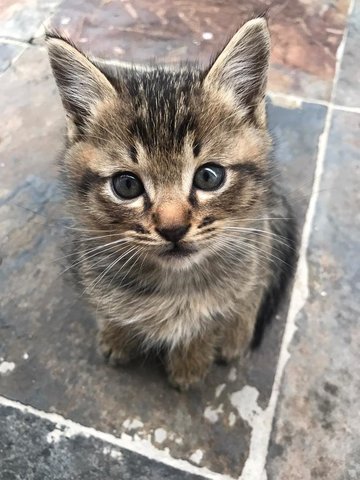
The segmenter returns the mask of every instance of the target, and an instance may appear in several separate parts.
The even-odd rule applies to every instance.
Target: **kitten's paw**
[[[171,385],[182,391],[188,390],[192,386],[203,380],[210,368],[214,359],[214,345],[211,337],[207,337],[195,338],[189,345],[185,346],[179,345],[167,353],[166,365],[169,381]]]
[[[106,332],[103,331],[98,334],[98,349],[99,353],[103,356],[110,365],[116,366],[121,365],[125,365],[129,363],[131,359],[130,351],[123,346],[119,345],[118,339],[109,337]]]
[[[210,367],[210,363],[191,363],[184,361],[177,361],[179,358],[173,359],[167,365],[168,380],[171,386],[181,391],[187,391],[191,387],[196,385],[203,381]]]
[[[227,345],[223,345],[218,349],[216,357],[216,362],[221,364],[225,364],[226,365],[236,360],[241,359],[245,357],[247,352],[247,349],[242,346]]]
[[[203,379],[205,375],[188,374],[173,372],[168,372],[168,380],[171,386],[182,392],[188,391],[190,387],[200,383]]]

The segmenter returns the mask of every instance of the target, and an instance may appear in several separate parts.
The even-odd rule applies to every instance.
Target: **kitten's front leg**
[[[248,298],[246,302],[239,306],[239,312],[234,314],[233,318],[227,318],[220,331],[217,359],[222,362],[228,363],[238,358],[242,358],[248,352],[253,335],[254,330],[259,306],[262,297],[254,294],[253,298]]]
[[[201,337],[198,337],[191,341],[189,345],[178,345],[168,352],[166,360],[169,380],[173,386],[183,391],[188,390],[189,386],[202,380],[205,376],[213,362],[215,354],[216,337],[215,333],[209,333]]]
[[[128,326],[124,327],[108,319],[99,318],[98,321],[99,328],[98,337],[98,347],[100,352],[108,361],[112,365],[123,365],[129,362],[132,358],[137,345],[133,330]]]

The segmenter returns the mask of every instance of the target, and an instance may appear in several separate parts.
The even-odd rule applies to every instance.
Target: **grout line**
[[[309,97],[309,98],[291,94],[286,94],[278,92],[268,91],[267,94],[272,101],[280,106],[288,107],[292,105],[296,108],[300,108],[303,103],[313,104],[323,106],[329,108],[330,106],[337,110],[352,113],[360,113],[360,107],[351,107],[334,103],[330,101],[321,100]]]
[[[334,110],[345,112],[352,113],[360,114],[360,107],[354,107],[342,106],[334,104],[332,106]]]
[[[9,64],[4,71],[0,72],[0,78],[10,69],[11,69],[18,60],[29,47],[43,47],[39,44],[33,43],[33,42],[44,36],[44,28],[55,14],[57,9],[61,2],[61,0],[57,0],[54,4],[51,12],[43,21],[39,26],[34,33],[28,40],[24,39],[18,39],[10,37],[4,36],[0,36],[0,45],[13,45],[17,46],[22,47],[21,51],[10,60]]]
[[[305,103],[323,106],[328,108],[331,106],[337,110],[345,112],[360,114],[360,107],[352,107],[333,103],[333,102],[310,97],[304,97],[300,95],[272,91],[268,91],[267,94],[272,101],[280,106],[300,108],[304,102]],[[44,27],[49,20],[53,15],[52,13],[42,24],[33,36],[31,40],[24,40],[7,37],[0,37],[0,44],[5,44],[21,46],[25,48],[12,60],[10,68],[29,45],[30,46],[41,48],[44,46],[39,43],[32,43],[32,40],[40,40],[44,33]],[[104,64],[125,68],[135,68],[141,70],[146,70],[154,68],[152,65],[140,64],[113,59],[107,60],[96,58],[93,59]],[[169,69],[173,68],[173,65],[163,65],[164,67]],[[354,0],[352,0],[351,7],[352,9],[353,7]]]
[[[297,108],[301,107],[303,103],[313,104],[323,106],[328,108],[332,106],[337,110],[354,113],[360,113],[360,107],[350,107],[333,103],[332,99],[329,101],[308,97],[304,97],[299,95],[270,91],[268,89],[267,94],[269,98],[280,106],[288,107],[291,106]],[[106,65],[111,65],[122,68],[135,68],[141,70],[150,70],[157,67],[149,65],[117,60],[116,59],[110,60],[94,58],[97,61]],[[163,67],[171,70],[175,66],[170,64],[168,65],[163,65]],[[345,30],[344,35],[345,37]]]
[[[333,101],[335,97],[345,45],[348,34],[348,25],[337,51],[335,73],[333,81],[331,97],[326,115],[323,133],[319,137],[317,160],[312,190],[301,239],[298,264],[291,296],[289,308],[271,395],[267,408],[260,412],[254,423],[250,444],[250,452],[239,480],[267,480],[266,464],[268,451],[277,404],[279,399],[284,371],[290,356],[289,348],[297,329],[296,318],[305,305],[309,294],[307,253],[315,214],[316,206],[319,195],[319,188],[324,168],[325,159],[332,121],[333,113],[336,108]],[[348,15],[350,15],[354,6],[354,1],[352,1],[349,8]]]
[[[19,39],[8,37],[1,37],[0,35],[0,44],[5,45],[3,44],[11,45],[15,45],[25,47],[26,47],[33,44],[31,42],[33,38],[32,36],[29,40],[23,39]]]
[[[54,431],[57,430],[57,436],[60,432],[60,437],[70,438],[76,436],[82,436],[86,438],[92,437],[112,445],[121,449],[125,449],[134,453],[139,454],[151,460],[167,465],[172,468],[208,479],[215,480],[234,480],[231,477],[211,471],[205,467],[198,467],[185,460],[172,458],[168,451],[158,449],[151,444],[148,440],[133,440],[131,436],[127,434],[122,434],[121,437],[115,437],[114,435],[97,430],[92,427],[87,427],[71,420],[67,419],[60,415],[55,413],[49,413],[7,398],[0,395],[0,406],[10,407],[25,414],[30,414],[54,424]],[[59,431],[62,426],[65,431]]]
[[[266,478],[266,461],[276,406],[279,398],[283,374],[290,355],[288,350],[296,330],[296,317],[304,306],[308,297],[308,276],[307,253],[319,192],[319,188],[322,175],[334,109],[347,112],[360,113],[360,108],[337,105],[334,102],[344,48],[348,33],[347,27],[337,53],[337,60],[330,102],[288,94],[269,92],[270,99],[283,99],[299,106],[303,103],[310,103],[324,106],[328,108],[323,132],[319,139],[318,154],[312,190],[303,230],[298,264],[284,333],[272,391],[268,406],[256,419],[251,437],[250,452],[241,475],[240,480],[260,480]],[[80,435],[87,437],[93,437],[105,442],[141,455],[179,470],[215,480],[232,480],[231,477],[213,472],[204,467],[197,467],[184,460],[172,458],[167,451],[159,450],[148,441],[134,440],[128,435],[124,434],[119,438],[111,434],[99,431],[91,427],[87,427],[54,413],[48,413],[0,396],[0,404],[51,422],[56,426],[65,427],[73,436]],[[11,66],[30,44],[26,42],[0,38],[0,43],[18,44],[26,48],[12,61]],[[350,14],[354,6],[354,0],[352,0],[349,9]]]
[[[287,103],[291,103],[298,107],[299,107],[304,103],[310,103],[323,106],[328,107],[330,102],[327,101],[309,97],[304,97],[299,95],[293,94],[284,93],[268,90],[267,95],[273,100]]]
[[[4,70],[0,72],[0,78],[9,70],[14,66],[14,65],[27,49],[30,46],[28,45],[22,44],[22,49],[10,60],[8,65]]]

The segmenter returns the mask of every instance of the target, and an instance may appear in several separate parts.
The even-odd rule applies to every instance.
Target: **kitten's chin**
[[[171,268],[177,270],[185,270],[189,269],[196,263],[198,263],[202,255],[195,247],[186,245],[179,245],[175,244],[164,249],[158,256],[158,260],[161,265],[166,268]]]

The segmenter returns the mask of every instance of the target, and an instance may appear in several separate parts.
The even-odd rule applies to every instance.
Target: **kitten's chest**
[[[121,298],[118,321],[135,329],[154,344],[159,343],[174,346],[180,342],[186,343],[212,324],[222,315],[231,310],[233,305],[232,296],[229,292],[222,291],[217,288],[206,288],[198,289],[190,283],[182,288],[178,285],[159,290],[148,294],[138,295],[131,298],[124,292]]]
[[[234,309],[235,305],[247,292],[249,282],[242,282],[243,275],[234,268],[231,274],[227,273],[223,280],[220,275],[215,276],[213,270],[210,277],[201,277],[189,274],[183,275],[153,275],[148,277],[140,276],[128,287],[113,284],[113,290],[102,297],[103,307],[109,312],[108,302],[111,297],[111,315],[113,321],[134,330],[145,339],[147,344],[162,344],[173,346],[179,343],[188,343],[201,332],[209,328],[215,327],[216,323],[229,316]]]
[[[221,308],[220,299],[213,295],[196,292],[187,292],[182,294],[180,292],[160,298],[155,299],[151,302],[143,302],[144,309],[141,322],[140,323],[150,336],[154,336],[161,342],[173,346],[180,342],[187,343],[214,320],[224,309],[224,303]]]

